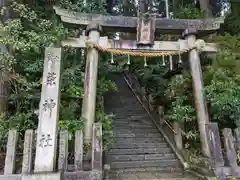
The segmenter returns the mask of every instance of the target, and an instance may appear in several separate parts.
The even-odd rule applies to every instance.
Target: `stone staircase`
[[[118,75],[114,79],[117,85],[119,92],[115,92],[107,96],[105,106],[107,110],[115,115],[113,122],[113,131],[114,137],[108,153],[107,160],[110,165],[110,169],[105,179],[106,180],[171,180],[185,180],[196,179],[194,178],[183,174],[183,169],[181,163],[176,157],[174,153],[158,130],[148,116],[144,109],[133,94],[122,76]]]

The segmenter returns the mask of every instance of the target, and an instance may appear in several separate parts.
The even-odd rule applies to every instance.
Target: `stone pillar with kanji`
[[[57,151],[56,152],[57,146],[57,138],[58,128],[57,128],[59,113],[60,91],[60,83],[61,61],[61,48],[54,48],[50,47],[45,50],[44,68],[42,85],[41,98],[39,108],[39,119],[37,133],[36,153],[34,171],[37,172],[54,172],[55,168],[56,157]]]

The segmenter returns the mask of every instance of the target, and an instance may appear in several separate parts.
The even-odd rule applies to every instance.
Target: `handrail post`
[[[176,121],[174,121],[173,124],[174,131],[177,133],[174,133],[174,137],[176,146],[179,151],[182,151],[183,149],[183,142],[181,130],[180,123]]]
[[[148,103],[150,112],[153,111],[154,107],[153,109],[153,98],[151,94],[149,94],[148,97]]]
[[[164,113],[163,106],[159,105],[161,106],[158,106],[158,112],[160,125],[163,125],[164,123]]]
[[[141,87],[141,98],[142,102],[146,102],[146,95],[145,97],[146,94],[145,87]]]

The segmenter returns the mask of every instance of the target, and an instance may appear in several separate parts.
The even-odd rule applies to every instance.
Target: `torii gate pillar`
[[[82,106],[82,116],[85,120],[84,139],[84,143],[91,143],[92,135],[92,127],[95,120],[96,99],[97,80],[98,72],[98,64],[99,54],[98,50],[93,47],[88,47],[87,57],[85,70],[84,91],[84,96]],[[88,41],[98,44],[99,43],[101,27],[98,23],[92,23],[87,26],[86,33],[89,37]]]
[[[195,107],[197,115],[198,125],[199,130],[200,134],[200,137],[202,152],[206,157],[211,157],[207,139],[207,135],[205,125],[209,122],[209,118],[207,108],[206,101],[204,95],[203,89],[204,85],[203,86],[202,71],[200,61],[199,53],[196,48],[192,49],[189,53],[189,62],[191,71],[193,87],[194,95]],[[186,39],[188,42],[189,46],[194,46],[196,39],[197,29],[193,28],[188,28],[190,29],[186,29],[183,35]]]

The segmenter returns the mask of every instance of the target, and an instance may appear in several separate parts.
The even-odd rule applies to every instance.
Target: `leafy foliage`
[[[13,1],[12,7],[19,17],[8,21],[0,27],[2,35],[0,41],[7,46],[11,47],[11,54],[4,54],[0,55],[2,64],[1,69],[6,71],[10,71],[11,75],[9,80],[10,84],[9,109],[8,113],[2,116],[0,128],[1,130],[0,141],[3,146],[5,144],[7,132],[9,128],[15,128],[23,134],[26,129],[36,129],[38,121],[37,117],[39,104],[42,78],[44,53],[45,48],[53,45],[58,46],[62,40],[69,36],[72,37],[79,33],[79,30],[64,27],[62,23],[57,19],[54,12],[48,9],[45,9],[39,6],[35,7],[27,4]],[[63,50],[61,80],[62,80],[61,89],[60,114],[59,127],[63,129],[68,129],[70,133],[78,129],[82,129],[85,120],[81,117],[81,107],[83,95],[84,72],[85,66],[84,58],[78,50],[70,48],[64,48]],[[97,103],[96,120],[103,123],[105,147],[111,139],[111,120],[111,115],[104,114],[103,95],[106,91],[112,90],[116,90],[115,84],[107,79],[108,71],[101,72],[101,66],[104,66],[106,59],[100,59],[100,69],[97,96]],[[87,9],[81,8],[82,1],[77,1],[79,6],[76,10],[87,12],[104,12],[103,5],[96,4],[97,1],[87,2],[90,4]],[[68,7],[72,7],[71,2],[68,2]],[[66,1],[61,5],[66,6]]]
[[[5,142],[8,128],[16,128],[22,133],[29,128],[36,128],[38,119],[37,114],[40,96],[44,49],[49,46],[54,45],[59,45],[61,40],[69,36],[74,37],[82,31],[71,28],[66,28],[56,17],[52,9],[45,8],[39,1],[29,2],[23,0],[17,2],[13,1],[12,6],[18,17],[9,21],[1,25],[1,35],[0,42],[11,49],[11,53],[5,53],[0,55],[2,75],[7,79],[10,85],[8,113],[1,115],[0,134],[0,143]],[[108,56],[101,56],[99,68],[99,76],[97,96],[96,121],[103,122],[105,148],[110,141],[112,133],[112,115],[108,115],[104,113],[103,94],[107,91],[112,90],[116,90],[116,86],[108,79],[109,71],[116,71],[129,70],[137,73],[142,86],[145,87],[147,93],[153,94],[156,104],[165,106],[165,119],[172,121],[178,121],[184,125],[183,133],[185,137],[185,147],[196,154],[198,153],[199,145],[199,135],[192,91],[191,78],[188,68],[182,73],[181,77],[168,75],[169,62],[164,66],[161,59],[152,59],[148,63],[148,67],[144,68],[143,63],[143,59],[139,58],[130,59],[132,63],[128,68],[123,61],[115,68],[106,62]],[[232,2],[232,11],[227,18],[223,29],[231,34],[223,34],[214,40],[219,43],[221,50],[218,54],[216,59],[211,59],[211,63],[203,68],[205,91],[210,119],[219,123],[221,127],[233,127],[240,124],[239,119],[240,109],[239,62],[239,56],[240,40],[238,36],[239,30],[239,4]],[[78,129],[82,129],[85,120],[81,118],[81,103],[83,95],[84,70],[85,66],[84,58],[78,49],[64,48],[62,79],[60,115],[59,126],[72,132]],[[60,0],[61,7],[77,12],[106,13],[106,7],[114,14],[136,15],[137,9],[134,1],[124,1],[123,6],[120,2],[110,1],[104,2],[96,0]],[[170,10],[174,9],[174,16],[178,18],[189,19],[203,18],[206,17],[206,13],[198,7],[194,0],[172,0],[170,3]],[[161,16],[166,16],[164,2],[163,0],[154,0],[154,7],[157,14]],[[218,14],[226,2],[221,0],[215,1],[214,14]],[[167,40],[177,40],[179,36],[161,35],[156,39]],[[184,59],[184,65],[187,65],[187,59]],[[2,11],[7,10],[4,7]],[[83,2],[87,2],[86,6]]]
[[[182,133],[184,136],[185,148],[186,156],[189,156],[189,160],[196,162],[196,157],[198,157],[200,152],[200,140],[196,115],[194,104],[194,97],[192,87],[192,81],[189,69],[188,68],[188,59],[184,57],[184,64],[185,70],[179,75],[167,76],[166,67],[170,67],[168,63],[162,72],[161,68],[164,68],[153,60],[146,70],[139,66],[134,69],[136,69],[143,86],[147,89],[147,93],[153,94],[155,98],[155,104],[164,106],[165,112],[165,120],[170,121],[177,121],[182,124]],[[239,37],[228,34],[217,35],[214,41],[218,43],[221,49],[215,58],[210,59],[206,59],[206,55],[201,57],[203,62],[207,61],[211,64],[202,64],[204,83],[205,86],[204,91],[206,97],[208,110],[211,121],[218,122],[220,128],[228,127],[233,128],[240,125],[239,118],[240,101],[239,66]],[[192,7],[190,9],[186,6],[178,9],[176,13],[176,17],[186,19],[205,18],[205,12]],[[233,23],[228,21],[227,20],[226,24]],[[163,38],[167,38],[162,36],[161,36]]]

